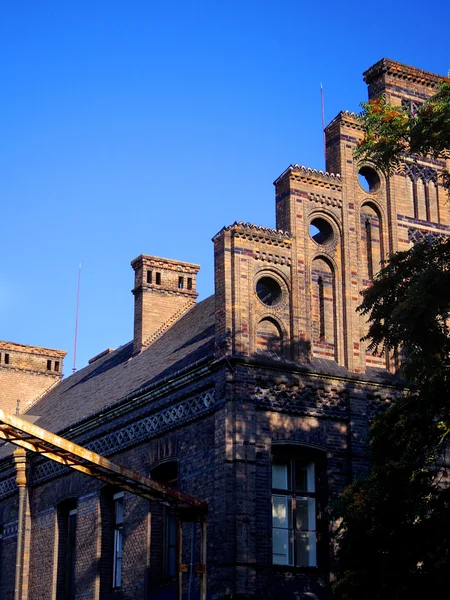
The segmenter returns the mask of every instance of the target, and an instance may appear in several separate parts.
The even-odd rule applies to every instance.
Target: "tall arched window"
[[[270,353],[274,353],[279,354],[282,350],[282,332],[277,322],[273,319],[269,318],[265,318],[258,323],[256,329],[256,335],[255,344],[257,352]]]
[[[336,302],[335,279],[333,268],[329,262],[323,258],[317,258],[313,261],[311,274],[312,284],[312,331],[313,353],[316,355],[337,360],[336,319]]]
[[[407,194],[412,200],[412,215],[409,211],[406,216],[412,216],[416,219],[432,222],[440,222],[439,203],[437,185],[437,171],[433,168],[428,166],[415,163],[405,163],[405,174],[407,178]]]
[[[370,281],[382,266],[383,257],[382,236],[382,230],[380,214],[374,205],[368,203],[362,206],[360,215],[361,231],[361,240],[362,250],[361,254],[362,268],[362,278]]]

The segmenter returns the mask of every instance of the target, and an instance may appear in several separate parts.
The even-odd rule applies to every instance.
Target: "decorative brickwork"
[[[439,183],[439,171],[446,163],[428,159],[406,162],[388,178],[368,163],[358,164],[352,155],[363,134],[357,115],[343,110],[326,128],[326,172],[293,164],[276,179],[276,229],[240,222],[224,227],[214,237],[215,295],[196,304],[197,265],[144,255],[133,260],[135,313],[134,338],[128,345],[96,355],[89,365],[63,381],[53,367],[59,351],[0,345],[0,376],[15,372],[47,382],[32,398],[47,390],[32,408],[38,424],[138,472],[158,478],[208,503],[208,593],[211,600],[230,598],[293,600],[300,598],[328,599],[334,564],[334,532],[336,528],[330,508],[348,484],[368,471],[367,436],[371,420],[405,393],[405,383],[394,371],[395,363],[386,355],[372,355],[361,340],[368,324],[356,310],[364,291],[388,255],[428,236],[450,236],[450,207]],[[20,600],[58,599],[73,574],[77,599],[113,600],[175,599],[174,563],[177,535],[182,533],[181,562],[190,564],[192,523],[179,526],[168,508],[70,470],[39,455],[30,459],[26,540],[29,580]],[[314,483],[308,482],[317,505],[308,518],[308,538],[314,546],[314,566],[294,560],[296,549],[273,554],[278,534],[272,528],[272,469],[280,465],[312,465]],[[435,92],[440,77],[384,59],[365,72],[370,98],[382,94],[395,104],[414,108]],[[14,596],[18,503],[11,443],[0,447],[0,525],[4,525],[0,547],[0,599]],[[118,557],[114,499],[119,492],[123,510]],[[72,523],[72,575],[65,572],[68,524]],[[27,389],[11,386],[8,409],[18,397],[30,400]],[[299,531],[286,521],[286,549]],[[186,598],[189,574],[182,566],[181,587]],[[113,572],[119,559],[122,571],[113,590]],[[193,597],[198,597],[197,574],[193,574]],[[198,556],[198,531],[193,546]]]

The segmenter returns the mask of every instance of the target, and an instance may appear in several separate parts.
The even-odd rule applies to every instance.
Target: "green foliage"
[[[361,120],[365,133],[365,138],[354,154],[357,159],[369,160],[389,176],[402,161],[406,155],[410,158],[415,159],[420,156],[428,155],[436,159],[450,159],[450,80],[444,79],[437,94],[426,103],[419,107],[414,115],[409,114],[406,107],[390,105],[386,103],[385,97],[375,98],[366,103],[362,103],[363,111],[361,115]],[[450,172],[445,169],[441,175],[443,185],[450,191]]]
[[[342,600],[408,600],[413,597],[424,599],[446,597],[450,584],[450,488],[442,488],[443,465],[448,444],[450,428],[450,339],[449,325],[450,303],[450,240],[442,242],[431,238],[393,256],[387,265],[375,278],[372,286],[364,292],[359,311],[369,319],[368,339],[373,350],[402,348],[402,366],[411,383],[411,391],[376,417],[370,431],[369,450],[371,467],[367,478],[356,482],[347,488],[340,501],[339,512],[342,520],[339,531],[338,574],[334,589],[336,597]]]
[[[366,478],[353,482],[341,497],[338,509],[341,522],[338,532],[338,570],[334,590],[336,598],[343,600],[404,600],[448,597],[450,587],[450,486],[443,486],[450,437],[450,239],[442,241],[430,238],[408,250],[393,255],[365,292],[359,310],[369,321],[367,338],[370,350],[395,352],[399,349],[402,370],[410,383],[409,391],[375,419],[369,434],[370,470]],[[438,93],[412,115],[405,108],[388,105],[383,97],[364,102],[361,121],[365,131],[365,138],[355,153],[357,159],[370,161],[388,176],[408,157],[411,161],[425,155],[438,159],[450,159],[450,80],[444,79]],[[450,195],[450,173],[445,171],[440,176]]]
[[[369,319],[369,330],[364,339],[370,341],[369,350],[391,350],[401,346],[404,354],[408,357],[404,364],[408,377],[423,384],[449,370],[450,362],[449,312],[450,308],[450,238],[443,242],[431,237],[424,242],[417,244],[409,251],[399,252],[391,257],[387,266],[376,275],[372,285],[363,294],[363,300],[358,310]]]

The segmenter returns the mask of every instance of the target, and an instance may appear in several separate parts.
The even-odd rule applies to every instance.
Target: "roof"
[[[129,342],[113,352],[107,354],[63,380],[28,409],[27,414],[39,415],[38,425],[53,432],[59,432],[97,413],[148,386],[163,380],[207,357],[213,357],[215,328],[214,321],[214,295],[197,304],[168,329],[165,333],[141,353],[133,356],[133,341]]]
[[[132,341],[111,352],[101,353],[96,360],[74,374],[62,380],[31,406],[22,417],[53,433],[62,433],[108,410],[122,401],[127,401],[168,380],[177,376],[198,364],[214,359],[215,325],[215,299],[213,295],[194,306],[169,328],[165,333],[139,354],[133,356],[133,345]],[[276,361],[280,366],[283,362],[286,368],[295,368],[305,372],[360,380],[385,385],[398,385],[402,383],[399,377],[391,374],[383,369],[367,369],[365,375],[353,373],[331,360],[313,358],[310,363],[300,365],[277,355]],[[10,454],[12,447],[0,448],[0,459]],[[259,355],[253,358],[259,362],[270,360],[269,356]]]

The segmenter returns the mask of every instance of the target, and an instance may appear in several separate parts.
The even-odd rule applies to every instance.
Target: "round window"
[[[364,166],[359,169],[358,175],[358,180],[361,187],[367,192],[377,192],[380,187],[381,183],[380,178],[376,171],[372,167]]]
[[[276,280],[270,277],[265,276],[258,280],[256,287],[256,291],[257,295],[261,302],[268,306],[273,306],[277,304],[281,299],[282,295],[282,291],[280,286]]]
[[[310,226],[310,236],[317,244],[322,245],[326,244],[332,241],[334,236],[333,228],[329,222],[322,218],[316,218],[311,221]]]

